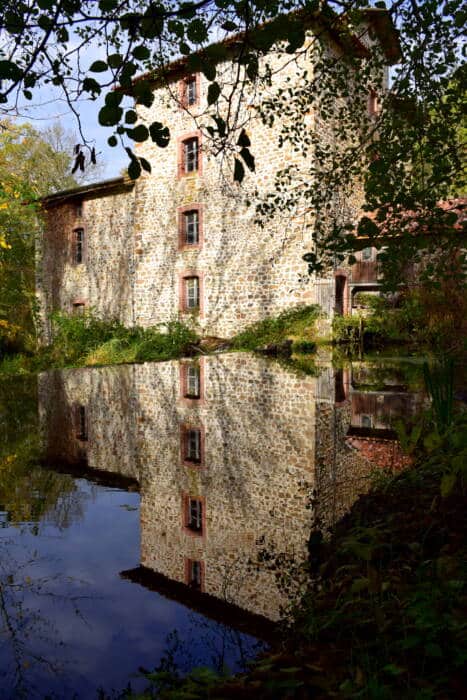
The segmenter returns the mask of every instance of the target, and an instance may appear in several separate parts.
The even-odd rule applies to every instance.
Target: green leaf
[[[456,481],[456,474],[452,473],[443,475],[441,481],[440,490],[442,498],[445,498],[450,495],[455,485]]]
[[[133,158],[130,163],[128,167],[128,174],[130,178],[130,179],[134,180],[138,179],[141,174],[141,168],[140,164],[136,158]]]
[[[192,20],[188,26],[186,34],[189,40],[195,43],[201,43],[206,40],[208,36],[206,24],[202,19],[197,18]]]
[[[139,160],[141,165],[144,170],[150,173],[151,173],[151,166],[149,162],[145,158],[141,157]]]
[[[170,132],[168,128],[163,126],[160,122],[154,122],[149,126],[149,131],[152,141],[156,143],[159,147],[164,148],[169,144],[170,138]]]
[[[133,48],[131,54],[138,60],[145,60],[149,58],[150,56],[150,52],[148,48],[142,44]]]
[[[149,136],[149,131],[145,125],[140,124],[136,127],[132,129],[127,127],[126,131],[127,135],[133,140],[137,142],[143,142],[147,140]]]
[[[118,141],[115,135],[113,135],[108,138],[107,142],[109,146],[113,147],[117,146]]]
[[[132,110],[127,110],[125,114],[125,122],[129,124],[133,124],[136,123],[138,117],[136,111]]]
[[[244,167],[240,160],[236,158],[234,160],[234,181],[241,183],[243,181],[245,173]]]
[[[22,72],[20,68],[14,63],[10,61],[4,60],[0,62],[0,81],[2,79],[15,81],[19,80],[22,76]]]
[[[118,54],[112,54],[107,57],[107,61],[108,65],[112,68],[118,68],[122,63],[123,59],[122,55]]]
[[[105,72],[108,68],[107,63],[101,60],[98,60],[93,62],[89,69],[92,72]]]
[[[102,126],[113,126],[117,124],[120,120],[123,114],[122,108],[114,106],[106,106],[102,107],[98,114],[98,118],[99,122]]]
[[[100,94],[101,90],[101,86],[99,84],[95,79],[90,77],[86,77],[83,81],[83,82],[82,86],[84,91],[91,93]]]
[[[207,100],[209,105],[216,103],[221,93],[221,89],[218,83],[214,82],[209,85],[208,89]]]

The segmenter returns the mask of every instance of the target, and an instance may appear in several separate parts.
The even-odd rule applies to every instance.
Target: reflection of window
[[[190,462],[199,463],[201,459],[201,431],[198,429],[188,428],[185,433],[185,459]]]
[[[185,374],[185,392],[184,394],[185,398],[200,399],[200,365],[192,363],[194,364],[188,364],[184,366]]]
[[[202,534],[203,528],[203,504],[201,499],[190,497],[187,498],[186,513],[186,528],[196,534]]]
[[[373,255],[373,251],[371,247],[367,247],[362,250],[362,260],[366,260],[367,261],[372,259]]]
[[[197,590],[201,590],[203,585],[203,562],[196,560],[187,560],[187,584],[191,587]]]
[[[370,415],[362,414],[361,417],[361,427],[366,428],[371,428],[372,426],[372,418]]]
[[[199,160],[199,142],[197,137],[196,137],[185,140],[182,145],[183,147],[183,169],[185,173],[194,172],[198,170]]]
[[[76,435],[77,439],[83,441],[87,441],[87,422],[86,407],[83,405],[78,405],[76,408]]]
[[[84,259],[84,229],[79,228],[74,230],[73,234],[74,240],[74,260],[75,264],[79,264],[83,263]]]
[[[184,278],[185,288],[185,308],[190,310],[194,310],[199,308],[200,297],[199,290],[199,278],[195,276],[191,277]]]

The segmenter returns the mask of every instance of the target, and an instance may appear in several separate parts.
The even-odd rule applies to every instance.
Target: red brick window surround
[[[180,106],[185,109],[199,105],[200,101],[200,73],[192,74],[185,77],[179,82],[179,98]]]
[[[182,313],[191,313],[203,315],[203,274],[193,271],[181,272],[179,279],[179,311]]]
[[[194,496],[187,494],[183,494],[182,502],[183,516],[183,526],[188,535],[200,537],[204,536],[206,531],[206,506],[204,497]]]
[[[184,403],[194,406],[199,405],[204,403],[204,357],[198,360],[190,361],[180,363],[180,397]]]
[[[195,467],[199,468],[204,466],[205,448],[205,438],[204,427],[201,425],[193,425],[182,425],[180,428],[180,446],[181,460],[184,466],[191,467]]]
[[[201,134],[199,130],[185,135],[178,140],[178,178],[196,174],[200,175],[202,171],[201,144]]]
[[[81,264],[85,262],[85,232],[83,227],[78,227],[73,230],[72,237],[72,249],[73,263],[76,265]]]
[[[192,588],[201,592],[204,592],[205,588],[204,583],[205,566],[204,561],[185,558],[185,583]]]
[[[202,205],[198,204],[193,204],[178,208],[178,246],[180,250],[189,249],[197,249],[201,248],[203,241],[203,216]]]

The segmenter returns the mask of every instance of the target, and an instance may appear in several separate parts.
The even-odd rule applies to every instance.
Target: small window
[[[364,415],[361,415],[361,427],[364,428],[371,428],[372,426],[372,417],[369,415],[362,414]]]
[[[83,405],[78,405],[76,408],[76,438],[81,441],[87,441],[88,437],[87,432],[87,418],[86,407]]]
[[[372,260],[373,256],[373,251],[372,247],[367,247],[362,250],[362,260],[367,261]]]
[[[371,90],[368,96],[368,114],[371,118],[377,116],[380,110],[379,105],[377,93],[373,90]]]
[[[185,387],[184,398],[199,399],[201,395],[201,375],[200,366],[194,363],[184,365],[185,377]]]
[[[203,582],[203,562],[196,560],[187,560],[187,584],[191,587],[196,590],[202,590]]]
[[[185,431],[185,453],[184,457],[186,461],[196,464],[201,462],[201,431],[196,428],[190,428]]]
[[[183,156],[184,172],[186,173],[197,172],[199,165],[199,141],[197,137],[187,139],[187,140],[183,142]]]
[[[185,84],[186,105],[190,106],[195,105],[198,100],[198,96],[197,83],[196,76],[193,75],[186,79]]]
[[[200,301],[199,278],[195,276],[191,277],[184,278],[185,288],[185,306],[187,310],[194,310],[199,309]]]
[[[80,301],[76,301],[78,302],[73,302],[72,307],[72,311],[73,315],[83,315],[85,311],[85,303]]]
[[[202,534],[203,530],[203,504],[201,499],[188,497],[187,502],[186,523],[186,527],[195,534]]]
[[[182,242],[186,245],[197,245],[199,242],[199,210],[191,210],[183,213],[182,216]]]
[[[83,214],[83,203],[80,201],[76,203],[75,208],[75,216],[78,218],[82,218]]]
[[[75,264],[79,264],[83,263],[84,259],[84,229],[79,228],[74,230],[74,260]]]

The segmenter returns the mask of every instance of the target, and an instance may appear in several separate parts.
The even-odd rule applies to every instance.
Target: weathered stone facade
[[[44,318],[57,308],[69,312],[81,304],[93,308],[101,316],[118,318],[125,324],[146,327],[178,318],[195,322],[202,333],[229,337],[249,324],[299,304],[319,303],[328,317],[334,313],[336,302],[336,270],[318,279],[309,276],[302,256],[312,248],[310,227],[313,217],[309,211],[278,212],[263,229],[255,221],[255,203],[274,190],[276,171],[292,165],[307,180],[313,155],[304,155],[290,142],[279,143],[283,122],[266,125],[259,114],[262,101],[278,99],[279,89],[300,84],[305,69],[313,76],[312,53],[302,52],[293,59],[278,51],[260,60],[270,64],[274,78],[269,88],[264,85],[259,96],[248,85],[238,104],[238,123],[244,123],[255,155],[256,171],[247,175],[241,186],[234,183],[227,155],[213,153],[205,137],[210,120],[206,114],[208,81],[201,75],[196,76],[196,102],[186,110],[177,99],[184,73],[176,70],[165,87],[156,87],[151,108],[138,107],[140,121],[149,124],[156,120],[170,126],[171,140],[164,150],[149,141],[137,145],[137,154],[151,162],[152,173],[145,173],[134,186],[121,179],[48,197],[44,201],[46,225],[38,262],[38,295]],[[196,244],[181,245],[180,234],[185,212],[197,210],[199,231]],[[200,299],[188,311],[185,288],[187,278],[197,278]],[[189,138],[198,147],[197,164],[192,171],[185,167],[184,150]],[[230,85],[235,64],[228,62],[217,65],[218,80]],[[78,261],[71,241],[82,230],[86,251]],[[329,35],[328,50],[339,56],[345,50]],[[346,206],[357,213],[361,202],[361,192],[356,187],[354,200]],[[316,117],[311,110],[303,122],[304,129],[313,127]],[[228,108],[220,101],[220,114]],[[78,208],[82,218],[74,216]]]
[[[54,463],[86,463],[89,468],[138,480],[141,496],[141,563],[144,568],[188,588],[190,561],[200,565],[199,593],[237,606],[251,613],[276,621],[294,588],[292,581],[284,591],[262,553],[287,555],[298,565],[308,556],[308,537],[317,519],[325,531],[351,506],[357,496],[369,489],[369,476],[375,468],[371,445],[363,452],[347,440],[353,424],[358,422],[352,397],[351,378],[325,364],[316,378],[297,374],[265,359],[242,353],[163,363],[54,372],[41,375],[39,391],[46,458]],[[200,366],[199,398],[188,398],[184,372],[192,366]],[[189,498],[202,503],[201,525],[197,531],[189,528],[187,508]],[[187,459],[186,430],[200,431],[200,452],[196,459]],[[382,442],[373,440],[377,448]]]

